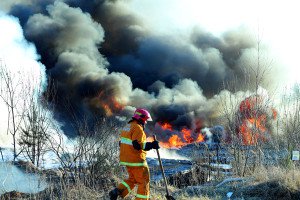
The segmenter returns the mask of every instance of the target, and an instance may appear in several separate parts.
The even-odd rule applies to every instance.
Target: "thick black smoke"
[[[134,52],[120,56],[111,56],[107,58],[111,64],[110,70],[124,72],[132,78],[134,86],[147,90],[155,81],[159,80],[165,83],[168,87],[172,87],[177,84],[181,80],[185,78],[189,78],[196,81],[206,94],[216,93],[220,90],[222,83],[227,81],[236,76],[242,79],[246,71],[239,65],[244,51],[254,48],[255,43],[245,34],[246,30],[241,29],[233,32],[228,32],[221,38],[217,38],[207,33],[196,31],[187,39],[178,38],[177,36],[166,37],[160,36],[154,36],[145,38],[140,41],[139,48]]]
[[[55,2],[54,4],[47,7],[48,15],[36,14],[30,17],[25,26],[25,36],[36,44],[43,58],[48,67],[48,73],[53,81],[57,91],[56,95],[57,107],[60,113],[64,114],[71,113],[77,117],[82,116],[90,118],[95,114],[104,114],[111,115],[116,109],[114,103],[126,103],[126,99],[131,90],[131,83],[129,78],[125,74],[112,72],[110,74],[106,68],[108,64],[105,58],[98,51],[99,46],[103,41],[104,35],[104,31],[100,24],[92,20],[91,16],[87,13],[83,13],[80,8],[73,8],[62,2]]]
[[[42,61],[46,65],[48,74],[53,81],[57,91],[55,97],[58,113],[65,117],[67,113],[73,112],[76,117],[87,116],[91,118],[95,115],[109,115],[131,113],[134,107],[145,107],[151,110],[156,121],[171,121],[175,127],[191,127],[195,118],[206,120],[212,114],[215,102],[211,97],[219,92],[223,83],[235,77],[241,82],[237,84],[242,90],[245,72],[249,72],[243,63],[248,56],[255,48],[255,42],[245,28],[229,31],[221,37],[217,37],[203,30],[195,29],[193,33],[184,37],[172,34],[165,36],[156,34],[154,30],[149,30],[146,25],[117,1],[99,0],[90,1],[74,0],[66,0],[56,1],[52,0],[42,1],[36,0],[11,2],[4,0],[1,5],[9,13],[19,17],[25,32],[26,39],[35,43]]]

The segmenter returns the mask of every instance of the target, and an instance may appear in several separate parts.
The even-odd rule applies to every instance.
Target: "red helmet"
[[[152,121],[152,119],[150,113],[145,109],[139,108],[135,110],[133,117],[134,118],[138,120],[141,120],[146,123],[146,121]]]

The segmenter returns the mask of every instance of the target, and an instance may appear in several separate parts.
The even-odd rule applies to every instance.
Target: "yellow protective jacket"
[[[138,122],[134,120],[133,120],[121,131],[120,138],[120,165],[131,166],[147,166],[146,159],[146,151],[144,150],[146,145],[146,135],[143,129],[142,125],[138,124]],[[133,140],[137,140],[141,147],[141,150],[138,150],[133,147],[132,141],[135,141]]]

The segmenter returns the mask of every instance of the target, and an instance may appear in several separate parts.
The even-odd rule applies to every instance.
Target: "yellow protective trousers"
[[[137,192],[135,200],[149,200],[150,196],[150,187],[149,180],[150,182],[149,174],[149,170],[148,166],[142,166],[134,167],[126,166],[129,177],[129,178],[121,182],[118,186],[119,191],[121,191],[121,195],[123,198],[127,196],[133,189],[136,185],[138,185]]]

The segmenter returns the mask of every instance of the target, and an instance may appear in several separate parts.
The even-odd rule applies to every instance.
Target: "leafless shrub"
[[[6,66],[4,62],[0,60],[0,98],[5,104],[7,108],[7,123],[7,134],[10,134],[12,136],[13,152],[13,156],[15,161],[20,153],[17,149],[17,143],[18,137],[21,131],[21,123],[24,116],[25,108],[24,110],[25,104],[25,99],[29,91],[25,89],[29,83],[28,81],[21,78],[20,74],[25,73],[20,71],[15,72],[11,70]]]
[[[22,120],[22,125],[21,130],[20,137],[18,141],[23,153],[24,157],[28,159],[35,165],[39,167],[44,154],[49,150],[46,148],[49,135],[52,124],[53,123],[49,109],[49,104],[45,98],[40,96],[36,97],[32,96],[27,99],[26,107],[26,111]],[[36,90],[37,94],[41,95],[43,91],[39,90]]]
[[[94,128],[90,128],[87,120],[78,121],[76,128],[78,135],[73,140],[69,141],[67,145],[64,137],[58,134],[58,138],[49,137],[51,146],[50,149],[55,153],[58,158],[63,171],[65,175],[75,183],[83,183],[87,186],[93,188],[101,188],[111,186],[113,181],[114,173],[117,173],[119,169],[118,162],[118,153],[119,149],[118,144],[118,135],[119,123],[114,119],[103,117],[95,120]]]
[[[284,95],[281,102],[282,107],[281,108],[281,113],[284,115],[280,117],[283,119],[280,122],[281,131],[283,134],[283,140],[282,142],[286,145],[289,150],[295,149],[299,150],[300,146],[300,134],[299,136],[300,128],[300,85],[295,85],[292,93]]]

